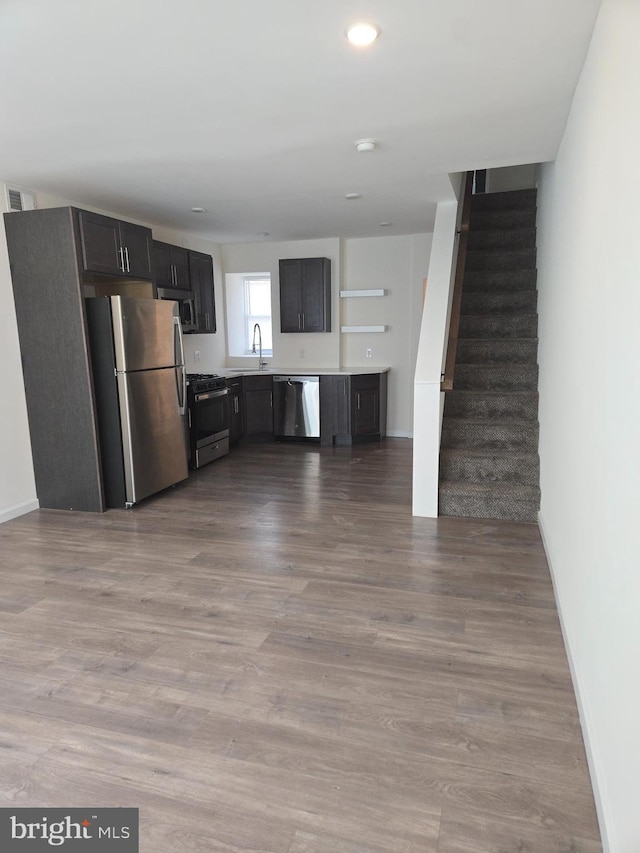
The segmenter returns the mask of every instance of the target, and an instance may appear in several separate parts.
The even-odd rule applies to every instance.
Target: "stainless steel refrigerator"
[[[86,302],[106,506],[110,507],[129,506],[188,477],[185,416],[186,396],[186,377],[179,310],[176,302],[120,296],[89,298]]]

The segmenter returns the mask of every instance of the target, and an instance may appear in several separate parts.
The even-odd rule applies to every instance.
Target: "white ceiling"
[[[601,0],[258,0],[0,0],[0,178],[9,182],[73,198],[77,202],[200,235],[220,243],[256,241],[258,232],[269,232],[269,240],[410,233],[432,230],[435,203],[449,193],[448,172],[554,159]],[[380,39],[368,50],[350,48],[343,34],[348,22],[371,19],[383,29]],[[357,154],[353,141],[373,137],[380,144],[374,153]],[[346,192],[361,192],[361,199],[345,201]],[[189,211],[196,204],[209,210],[200,216]]]

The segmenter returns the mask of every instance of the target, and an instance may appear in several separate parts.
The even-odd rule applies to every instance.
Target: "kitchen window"
[[[244,308],[245,350],[246,354],[254,355],[254,333],[255,323],[259,324],[262,341],[262,355],[272,355],[273,350],[272,335],[271,296],[271,286],[270,275],[247,275],[243,277],[244,299]]]
[[[232,358],[241,358],[256,357],[252,351],[254,323],[259,323],[262,337],[263,356],[271,357],[273,353],[271,302],[271,273],[258,270],[256,271],[225,274],[225,305],[227,325],[227,336],[228,356]],[[256,334],[256,344],[258,339]]]

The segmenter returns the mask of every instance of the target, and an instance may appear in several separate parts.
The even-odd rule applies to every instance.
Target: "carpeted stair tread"
[[[485,193],[473,195],[471,201],[471,208],[472,212],[481,211],[511,210],[536,209],[536,203],[537,193],[536,189],[523,189],[523,190],[499,192],[495,193]]]
[[[472,483],[465,481],[451,481],[445,480],[440,485],[440,490],[444,492],[474,496],[488,495],[504,497],[509,497],[515,500],[527,500],[540,497],[540,487],[517,484]]]
[[[537,337],[538,314],[502,314],[494,315],[476,314],[461,315],[458,335],[459,339],[465,338],[474,339],[524,339]]]
[[[539,478],[539,458],[536,452],[513,451],[509,452],[466,449],[444,449],[440,455],[440,473],[442,481],[460,481],[480,483],[502,483],[514,485],[525,485],[538,486]]]
[[[486,250],[511,251],[516,249],[535,248],[536,242],[536,228],[521,228],[506,230],[470,230],[468,237],[468,251],[481,251]]]
[[[485,270],[465,270],[463,293],[501,293],[527,291],[536,291],[537,277],[537,270],[533,269],[506,271]]]
[[[534,364],[516,365],[496,365],[488,364],[478,365],[457,363],[455,369],[454,384],[455,390],[468,390],[517,391],[536,391],[538,382],[538,366]]]
[[[538,343],[537,338],[511,339],[497,339],[471,338],[463,337],[458,339],[456,362],[463,364],[537,364],[537,351]]]
[[[523,228],[536,228],[536,208],[489,211],[472,210],[470,218],[470,231],[498,230],[510,229],[517,230]]]
[[[445,417],[442,424],[441,449],[474,449],[537,452],[539,427],[537,421],[469,419],[465,418]]]
[[[535,248],[509,249],[507,250],[491,249],[468,251],[466,257],[465,270],[512,270],[533,269],[536,265],[536,252]]]
[[[445,417],[462,417],[478,419],[519,420],[537,420],[538,410],[538,391],[530,391],[513,392],[482,390],[461,390],[457,388],[446,394],[444,413]]]
[[[467,292],[463,291],[461,305],[461,314],[490,314],[537,313],[537,291],[521,291],[509,293],[496,292]]]

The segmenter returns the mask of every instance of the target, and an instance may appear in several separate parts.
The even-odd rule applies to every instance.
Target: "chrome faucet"
[[[267,362],[263,360],[262,353],[262,340],[260,324],[256,323],[253,328],[253,332],[252,353],[255,354],[256,352],[256,329],[258,333],[259,351],[259,370],[263,370],[267,364]]]

